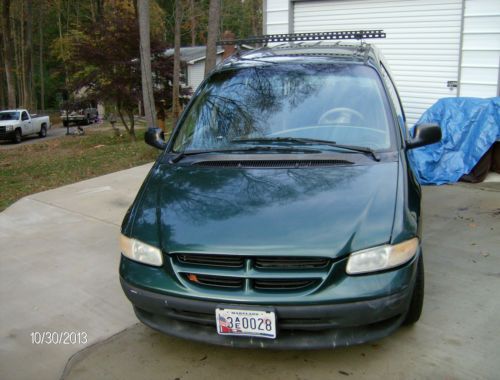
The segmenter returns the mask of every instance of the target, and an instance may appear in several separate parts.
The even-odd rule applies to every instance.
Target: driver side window
[[[29,118],[27,112],[24,111],[21,116],[21,120],[24,121],[28,120]]]

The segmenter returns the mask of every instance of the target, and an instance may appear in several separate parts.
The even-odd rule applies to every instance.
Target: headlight
[[[346,271],[349,274],[360,274],[384,270],[399,266],[411,260],[416,254],[419,242],[417,237],[395,245],[386,245],[372,248],[352,253],[348,260]]]
[[[11,131],[15,128],[14,127],[13,125],[9,125],[7,126],[6,127],[6,131]]]
[[[121,234],[120,239],[120,245],[121,253],[128,258],[138,262],[155,266],[163,266],[163,261],[162,254],[160,249],[144,243],[135,239],[129,238]]]

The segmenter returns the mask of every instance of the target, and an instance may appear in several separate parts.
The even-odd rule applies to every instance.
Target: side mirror
[[[158,149],[164,150],[166,148],[167,144],[167,143],[164,138],[164,131],[159,128],[150,128],[152,127],[148,128],[145,134],[145,142],[149,145],[154,147]]]
[[[406,144],[406,148],[409,149],[417,148],[419,147],[436,143],[440,141],[442,136],[441,130],[438,124],[421,124],[416,126],[414,131],[414,135]]]

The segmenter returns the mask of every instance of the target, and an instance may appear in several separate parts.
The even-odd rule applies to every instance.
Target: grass
[[[67,136],[43,142],[0,151],[0,212],[20,198],[33,193],[51,189],[86,179],[148,163],[155,160],[160,152],[144,143],[144,130],[136,130],[137,142],[132,142],[127,134],[120,137],[114,135],[113,131],[109,130],[101,131],[87,130],[85,136]]]

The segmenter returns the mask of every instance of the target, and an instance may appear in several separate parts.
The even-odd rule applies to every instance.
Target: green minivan
[[[145,180],[121,227],[120,282],[140,321],[154,329],[178,337],[227,346],[302,349],[346,346],[383,338],[403,324],[414,324],[421,315],[424,291],[424,270],[421,246],[421,190],[408,160],[408,150],[441,140],[439,125],[417,125],[412,136],[408,132],[400,99],[384,59],[371,43],[287,42],[237,54],[218,65],[196,91],[167,142],[159,129],[150,128],[145,136],[148,143],[163,150]]]

